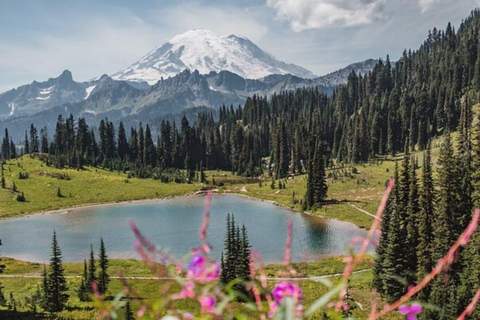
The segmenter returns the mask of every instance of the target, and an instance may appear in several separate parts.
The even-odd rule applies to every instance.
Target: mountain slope
[[[202,74],[213,72],[229,71],[248,79],[256,79],[275,74],[291,74],[303,78],[315,78],[314,74],[301,67],[279,61],[269,54],[265,52],[248,39],[242,36],[231,35],[226,37],[221,37],[207,30],[190,30],[183,34],[176,36],[162,46],[156,48],[125,70],[112,75],[112,79],[139,82],[145,81],[152,85],[162,78],[173,77],[186,69],[192,71],[197,70]]]
[[[338,70],[326,75],[319,77],[316,81],[318,84],[327,87],[336,87],[342,85],[346,85],[348,81],[348,77],[353,70],[357,75],[361,74],[365,76],[373,69],[378,60],[373,59],[369,59],[364,61],[351,64],[344,68]]]
[[[73,80],[71,72],[66,69],[59,77],[50,79],[44,82],[39,82],[35,81],[28,85],[24,85],[1,94],[0,95],[0,117],[16,116],[33,114],[40,111],[46,110],[65,103],[76,102],[86,98],[88,85],[87,83],[78,83]]]

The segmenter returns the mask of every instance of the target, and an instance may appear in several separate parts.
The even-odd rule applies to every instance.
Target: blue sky
[[[480,0],[221,0],[176,1],[118,0],[97,1],[42,0],[5,0],[0,3],[0,92],[36,80],[41,81],[57,76],[65,69],[71,70],[75,80],[82,81],[124,69],[155,47],[164,43],[177,34],[196,28],[208,29],[220,35],[242,34],[279,59],[300,65],[319,75],[325,74],[357,61],[390,55],[392,59],[397,59],[405,48],[418,48],[432,27],[444,28],[449,20],[456,26],[479,4]]]

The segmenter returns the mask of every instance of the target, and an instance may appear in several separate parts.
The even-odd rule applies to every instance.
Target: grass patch
[[[24,156],[17,160],[9,161],[4,167],[4,171],[7,189],[0,189],[0,217],[5,218],[19,215],[72,207],[90,204],[113,203],[118,202],[179,196],[193,193],[202,186],[198,183],[189,184],[165,183],[151,179],[144,179],[130,178],[126,184],[127,173],[115,172],[87,166],[84,170],[66,169],[58,169],[47,166],[38,159]],[[27,202],[18,202],[16,198],[19,192],[24,192]],[[19,179],[19,173],[28,173],[28,179]],[[17,188],[16,193],[12,188],[14,182]],[[60,188],[62,196],[58,196],[58,188]]]
[[[350,286],[350,292],[357,304],[357,308],[353,311],[356,319],[367,319],[370,309],[372,271],[368,271],[352,275]],[[0,278],[6,298],[12,292],[17,302],[18,311],[26,318],[29,310],[24,301],[35,292],[41,284],[42,279],[19,278]],[[70,299],[66,310],[51,319],[73,319],[80,320],[94,319],[98,317],[92,303],[78,301],[76,290],[80,283],[80,278],[68,278]],[[332,257],[313,262],[293,264],[301,276],[318,276],[341,273],[344,267],[341,257]],[[148,302],[153,302],[159,298],[159,285],[172,285],[175,289],[177,284],[172,281],[144,280],[127,280],[133,290],[141,297]],[[114,276],[114,270],[121,269],[125,276],[151,276],[143,262],[134,260],[111,260],[111,275]],[[328,291],[328,287],[323,283],[304,279],[300,284],[304,293],[304,304],[306,309],[322,295]],[[43,265],[5,258],[3,262],[7,265],[6,274],[29,274],[42,272]],[[82,276],[83,268],[83,263],[69,263],[65,265],[66,275]],[[112,297],[121,292],[123,288],[119,280],[113,278],[107,294]],[[229,311],[238,310],[245,312],[251,318],[256,318],[254,313],[248,310],[240,303],[233,303],[230,307]],[[268,265],[265,270],[268,276],[276,276],[283,266],[277,265]],[[196,303],[192,301],[182,301],[177,303],[177,307],[198,310]],[[356,269],[360,270],[370,268],[373,261],[373,257],[367,257]],[[384,319],[404,319],[399,314],[393,314]],[[340,280],[339,276],[327,279],[333,284]],[[320,312],[309,318],[317,320],[320,316]],[[135,300],[132,304],[135,311],[139,305]],[[270,287],[274,285],[273,281],[269,283]],[[123,314],[119,314],[121,320]]]

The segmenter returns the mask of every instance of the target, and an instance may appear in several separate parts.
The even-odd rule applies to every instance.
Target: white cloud
[[[17,75],[9,80],[13,83],[20,82],[17,78],[42,81],[58,75],[65,69],[71,70],[75,80],[82,81],[99,76],[104,73],[112,73],[124,68],[150,50],[155,46],[158,39],[158,30],[132,15],[125,13],[121,14],[117,13],[116,19],[109,19],[104,16],[97,16],[81,17],[80,21],[59,22],[61,28],[68,28],[68,32],[45,34],[37,34],[35,38],[23,42],[0,41],[0,71]]]
[[[241,34],[256,42],[260,40],[269,30],[266,25],[257,21],[255,11],[234,6],[223,5],[207,6],[198,2],[182,3],[170,8],[165,11],[157,14],[163,14],[163,24],[168,27],[169,31],[174,35],[193,29],[207,29],[219,35]]]
[[[420,0],[418,1],[418,5],[420,8],[422,13],[423,13],[429,10],[436,4],[440,3],[443,0]]]
[[[288,21],[292,29],[297,32],[309,29],[320,29],[334,27],[347,27],[367,25],[386,18],[385,9],[385,0],[267,0],[267,5],[273,8],[276,12],[278,18]]]

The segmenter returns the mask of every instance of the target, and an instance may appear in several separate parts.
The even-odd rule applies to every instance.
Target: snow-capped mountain
[[[309,79],[316,77],[313,73],[299,66],[279,61],[261,49],[244,36],[232,35],[221,37],[207,30],[191,30],[176,36],[162,46],[157,47],[125,70],[112,75],[112,79],[136,82],[147,82],[152,85],[159,81],[163,76],[164,79],[175,76],[186,69],[192,71],[197,70],[202,74],[213,72],[229,71],[247,79],[257,79],[276,74],[284,75],[289,74],[299,77]]]

